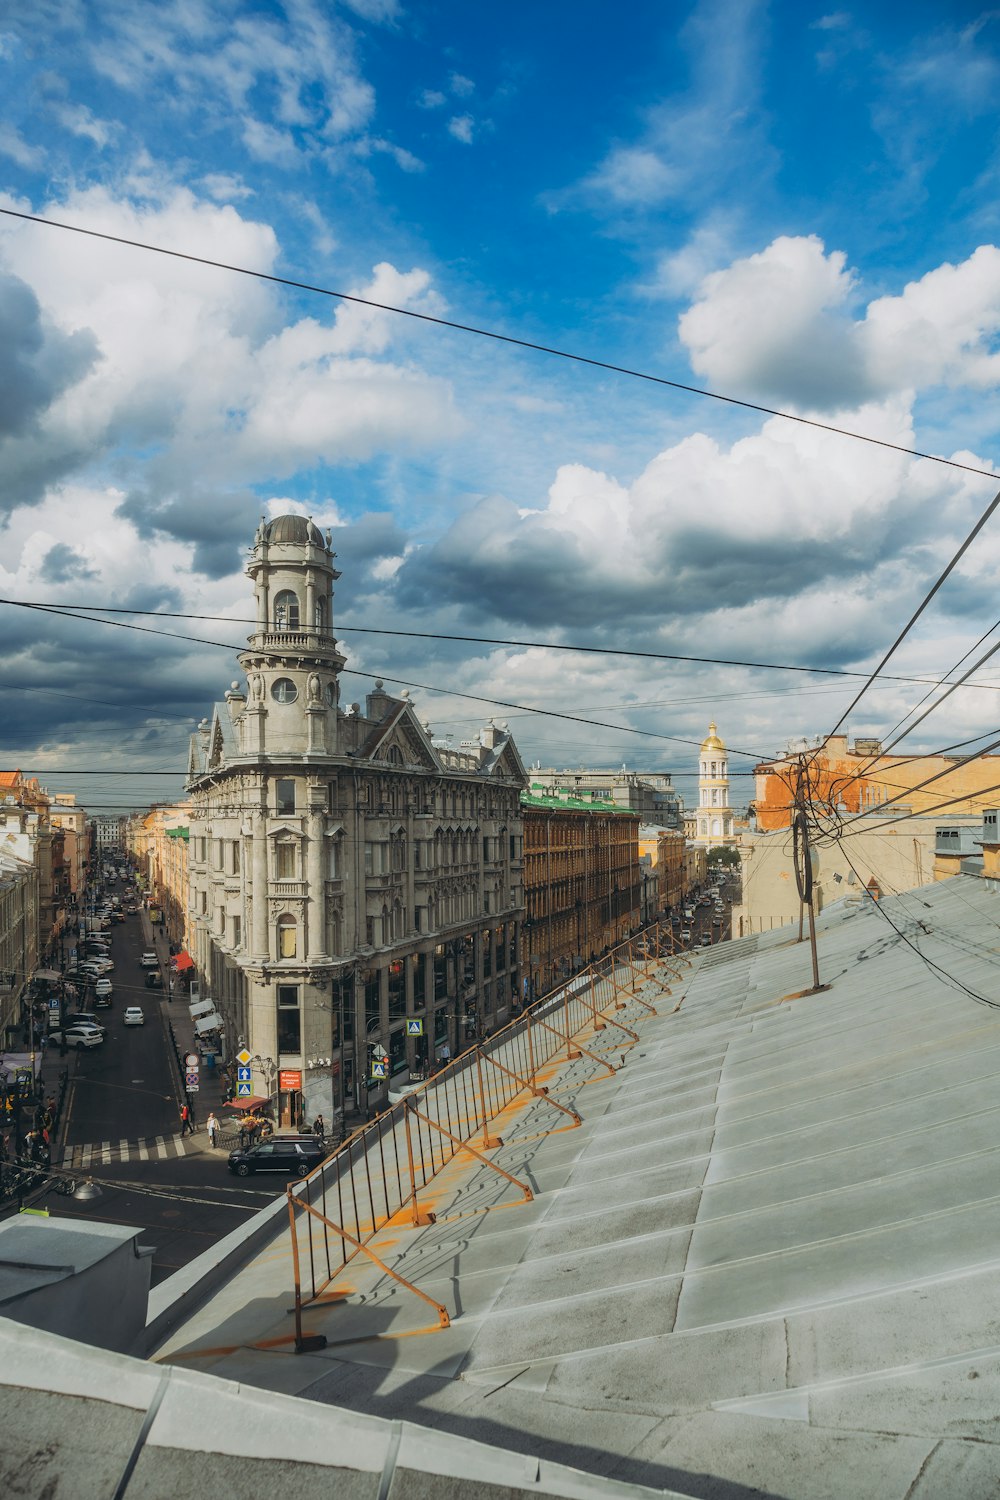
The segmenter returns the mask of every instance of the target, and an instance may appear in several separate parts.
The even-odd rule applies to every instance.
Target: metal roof
[[[349,1410],[357,1421],[397,1420],[582,1470],[594,1478],[721,1500],[857,1496],[896,1500],[995,1495],[1000,1466],[1000,1122],[999,899],[979,879],[960,877],[879,903],[855,896],[818,920],[822,993],[802,993],[810,984],[808,950],[789,928],[714,948],[666,992],[646,981],[580,1057],[549,1069],[544,1086],[502,1125],[502,1146],[451,1160],[433,1187],[435,1223],[413,1228],[402,1215],[375,1242],[383,1262],[450,1310],[451,1326],[427,1332],[427,1307],[374,1266],[352,1260],[336,1294],[308,1309],[309,1329],[328,1338],[327,1347],[286,1355],[291,1257],[280,1233],[190,1315],[181,1312],[158,1360]],[[518,1202],[483,1156],[532,1187],[532,1202]],[[185,1287],[155,1289],[161,1317],[173,1294],[191,1298],[190,1269]],[[553,1102],[580,1113],[579,1128],[556,1116]],[[593,1060],[600,1052],[616,1066],[612,1077]]]

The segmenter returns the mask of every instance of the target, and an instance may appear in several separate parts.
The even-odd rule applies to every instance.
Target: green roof
[[[580,811],[632,818],[639,821],[640,817],[639,813],[633,810],[619,807],[612,803],[597,799],[593,800],[564,796],[539,795],[532,792],[521,791],[520,798],[521,805],[525,808],[547,809],[569,811]]]
[[[180,838],[185,841],[189,841],[189,830],[186,826],[181,828],[177,828],[165,830],[166,837],[175,838]]]

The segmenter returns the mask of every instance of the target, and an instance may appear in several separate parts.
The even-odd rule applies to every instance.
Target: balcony
[[[339,656],[336,641],[327,635],[307,630],[270,630],[256,633],[252,636],[253,649],[280,654],[291,654],[304,653],[310,655]]]

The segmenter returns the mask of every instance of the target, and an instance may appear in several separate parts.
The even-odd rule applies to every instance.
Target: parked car
[[[144,1013],[140,1006],[130,1006],[125,1009],[123,1016],[123,1022],[126,1026],[139,1025],[144,1025]]]
[[[327,1154],[327,1149],[321,1141],[312,1136],[283,1137],[275,1137],[251,1147],[230,1152],[228,1160],[229,1170],[235,1175],[243,1177],[260,1172],[273,1172],[304,1177],[314,1170]]]
[[[96,980],[94,987],[95,997],[99,998],[104,997],[110,999],[113,989],[111,981],[107,977],[103,977]]]
[[[89,1049],[102,1045],[105,1039],[105,1034],[98,1026],[82,1023],[69,1025],[63,1030],[56,1030],[50,1034],[50,1040],[59,1046],[64,1039],[67,1046]]]
[[[159,960],[156,952],[146,952],[141,955],[139,962],[141,967],[146,968],[159,968]]]

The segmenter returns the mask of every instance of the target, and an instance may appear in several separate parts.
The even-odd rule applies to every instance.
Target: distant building
[[[565,768],[543,768],[536,765],[529,769],[529,789],[533,796],[582,802],[594,802],[638,813],[643,822],[677,828],[681,826],[683,803],[673,786],[669,773],[662,771],[629,771],[624,764],[619,769]]]
[[[695,831],[692,841],[705,849],[737,843],[739,836],[735,830],[734,815],[729,798],[728,758],[725,744],[718,736],[716,723],[712,722],[707,736],[700,747],[699,766],[699,797]]]
[[[39,901],[39,880],[37,867],[33,861],[0,849],[0,1050],[15,1044],[28,1000],[30,979],[40,964]]]
[[[127,835],[127,819],[123,816],[104,815],[94,819],[95,844],[99,850],[112,849],[124,849]]]
[[[564,793],[544,798],[533,791],[522,796],[524,823],[524,966],[531,996],[542,994],[637,930],[642,920],[642,885],[638,846],[639,818],[634,812],[595,805],[589,798],[573,799]]]
[[[527,777],[507,726],[489,723],[472,745],[455,750],[434,741],[406,696],[394,699],[377,679],[364,704],[341,705],[342,656],[333,633],[333,584],[339,578],[329,537],[302,516],[286,515],[258,527],[248,567],[256,595],[256,627],[239,658],[249,689],[235,682],[192,739],[189,766],[189,948],[204,990],[217,1003],[227,1058],[246,1047],[254,1094],[274,1095],[283,1124],[383,1104],[390,1084],[399,1086],[508,1020],[521,983],[522,823],[519,796]]]
[[[858,815],[883,809],[886,815],[897,815],[904,811],[928,817],[943,813],[948,821],[957,815],[980,819],[985,807],[994,805],[1000,778],[1000,755],[984,755],[969,759],[961,756],[884,754],[877,739],[857,739],[850,745],[847,735],[835,735],[816,746],[790,749],[784,757],[755,766],[756,789],[754,803],[759,830],[766,832],[790,827],[792,794],[796,765],[804,753],[808,757],[811,797],[816,810],[834,816]]]

